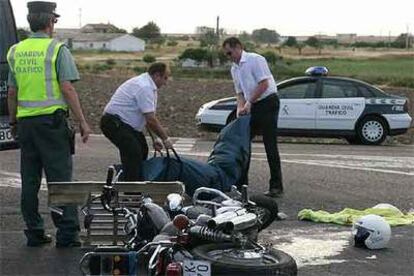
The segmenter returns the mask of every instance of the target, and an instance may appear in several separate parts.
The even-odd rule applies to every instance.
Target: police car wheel
[[[357,131],[358,133],[358,137],[362,144],[371,145],[377,145],[382,143],[385,139],[387,135],[387,126],[385,122],[382,118],[375,116],[367,116],[359,123]]]

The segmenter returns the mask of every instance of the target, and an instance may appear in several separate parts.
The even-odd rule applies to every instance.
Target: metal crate
[[[124,239],[123,227],[126,221],[123,217],[109,212],[104,209],[99,201],[91,202],[91,199],[100,194],[106,182],[97,182],[90,181],[86,182],[48,182],[48,205],[53,209],[58,210],[59,206],[70,204],[74,204],[80,206],[86,206],[86,212],[93,215],[94,217],[89,229],[82,229],[82,236],[83,246],[86,247],[97,245],[120,245]],[[180,182],[152,182],[146,181],[144,182],[120,182],[115,185],[118,195],[114,204],[119,204],[120,206],[132,209],[139,207],[142,201],[142,194],[148,194],[156,204],[163,205],[166,198],[169,193],[175,193],[184,194],[184,185]]]

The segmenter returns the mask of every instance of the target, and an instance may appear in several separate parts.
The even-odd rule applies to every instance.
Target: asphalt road
[[[414,275],[414,226],[392,227],[392,237],[388,249],[373,251],[354,248],[350,242],[350,227],[331,224],[322,224],[297,220],[297,213],[304,208],[336,212],[346,208],[364,209],[380,203],[391,203],[406,212],[414,207],[414,146],[379,146],[375,147],[327,144],[289,144],[285,143],[280,145],[285,193],[284,197],[278,200],[280,210],[288,215],[287,220],[275,222],[261,234],[262,241],[291,254],[298,263],[299,275]],[[0,152],[0,257],[1,261],[0,275],[79,275],[78,262],[85,250],[77,248],[73,249],[56,249],[53,245],[40,248],[29,248],[25,246],[25,241],[22,231],[24,227],[19,210],[20,182],[19,177],[19,150]],[[101,136],[94,136],[88,144],[77,144],[77,153],[74,159],[74,180],[97,180],[104,181],[107,166],[118,162],[117,150]],[[250,191],[261,192],[266,191],[269,174],[263,147],[261,143],[254,143],[250,175]],[[213,146],[212,142],[175,138],[175,147],[182,156],[202,160],[206,159]],[[44,185],[40,194],[41,202],[41,212],[44,216],[48,232],[54,234],[54,230],[46,204],[47,194]]]

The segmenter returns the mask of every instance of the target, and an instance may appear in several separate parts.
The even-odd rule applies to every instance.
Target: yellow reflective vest
[[[58,108],[67,110],[67,105],[62,95],[57,77],[56,62],[59,50],[62,44],[51,38],[29,38],[11,47],[8,53],[7,58],[11,69],[15,77],[18,86],[17,101],[17,118],[44,115],[54,113]]]

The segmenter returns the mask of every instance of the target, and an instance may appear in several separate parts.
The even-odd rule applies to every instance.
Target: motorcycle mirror
[[[248,187],[247,185],[243,185],[242,188],[242,202],[243,204],[247,204],[249,200],[248,195],[247,187]]]
[[[175,216],[173,220],[173,224],[175,227],[181,231],[185,229],[189,226],[189,220],[187,216],[180,214],[176,216]]]
[[[169,210],[169,211],[176,212],[182,209],[183,205],[183,200],[182,196],[176,193],[172,193],[168,195],[167,198],[166,204]]]
[[[107,186],[111,186],[112,184],[113,179],[115,171],[115,170],[114,166],[109,166],[107,172],[106,184]]]

